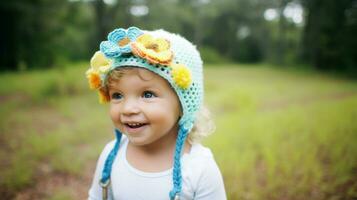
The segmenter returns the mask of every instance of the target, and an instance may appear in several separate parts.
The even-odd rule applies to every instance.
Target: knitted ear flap
[[[108,195],[108,187],[110,183],[110,179],[112,167],[113,163],[119,149],[122,133],[117,129],[115,129],[116,136],[116,140],[115,144],[113,148],[110,152],[106,159],[103,169],[102,174],[102,176],[99,183],[102,188],[103,192],[103,199],[107,199]]]
[[[176,144],[174,157],[173,174],[173,188],[170,192],[169,195],[171,200],[178,200],[182,189],[182,181],[181,166],[181,162],[180,160],[183,148],[187,137],[193,126],[193,121],[189,120],[179,125],[178,135],[176,140]]]
[[[171,190],[169,195],[171,200],[178,199],[180,193],[182,188],[182,180],[181,167],[181,163],[180,159],[183,147],[188,134],[188,129],[186,129],[182,126],[180,126],[178,131],[178,135],[176,140],[176,144],[174,157],[173,174],[173,189]]]

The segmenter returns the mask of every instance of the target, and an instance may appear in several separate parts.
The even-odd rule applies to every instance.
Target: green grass
[[[216,115],[217,132],[205,141],[213,150],[224,176],[229,199],[345,199],[357,197],[357,140],[357,83],[329,77],[323,75],[274,69],[262,66],[253,68],[241,68],[227,67],[223,70],[211,69],[207,71],[206,83],[207,99],[208,103]]]
[[[212,111],[217,127],[216,132],[204,140],[204,144],[211,148],[224,177],[228,199],[352,199],[357,197],[357,111],[357,82],[320,74],[311,71],[285,70],[266,65],[224,65],[208,67],[205,72],[205,102]],[[79,178],[88,175],[87,167],[94,164],[105,143],[113,137],[111,125],[106,106],[99,105],[96,94],[88,90],[84,75],[86,64],[74,64],[74,65],[50,70],[15,73],[0,74],[0,193],[12,198],[17,193],[42,181],[41,177],[61,174]],[[76,199],[66,192],[66,186],[50,195],[45,195],[42,199]]]

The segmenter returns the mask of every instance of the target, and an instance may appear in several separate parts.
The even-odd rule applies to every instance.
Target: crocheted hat
[[[117,68],[129,66],[144,68],[157,74],[167,80],[176,93],[181,104],[183,114],[179,121],[179,127],[174,158],[173,175],[173,188],[169,195],[171,199],[178,198],[182,187],[180,160],[182,149],[187,136],[191,130],[195,121],[195,115],[202,103],[203,99],[203,84],[202,61],[199,53],[194,45],[179,35],[170,33],[163,30],[149,31],[143,31],[136,27],[131,27],[127,29],[120,28],[113,31],[108,35],[108,40],[100,43],[100,50],[95,53],[91,60],[91,67],[86,73],[91,88],[99,91],[100,102],[104,103],[110,100],[109,95],[105,91],[107,75],[113,70]],[[107,159],[103,171],[101,182],[103,184],[109,182],[111,167],[120,143],[121,133],[116,128],[117,142]]]

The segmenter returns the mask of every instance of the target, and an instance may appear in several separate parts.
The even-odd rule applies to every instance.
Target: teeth
[[[129,126],[137,126],[141,125],[141,123],[128,123]]]

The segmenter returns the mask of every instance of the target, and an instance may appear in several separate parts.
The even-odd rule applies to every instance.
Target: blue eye
[[[157,96],[152,92],[150,91],[145,91],[143,94],[143,98],[152,98]]]
[[[118,100],[120,100],[122,98],[122,94],[116,92],[111,95],[111,99]]]

